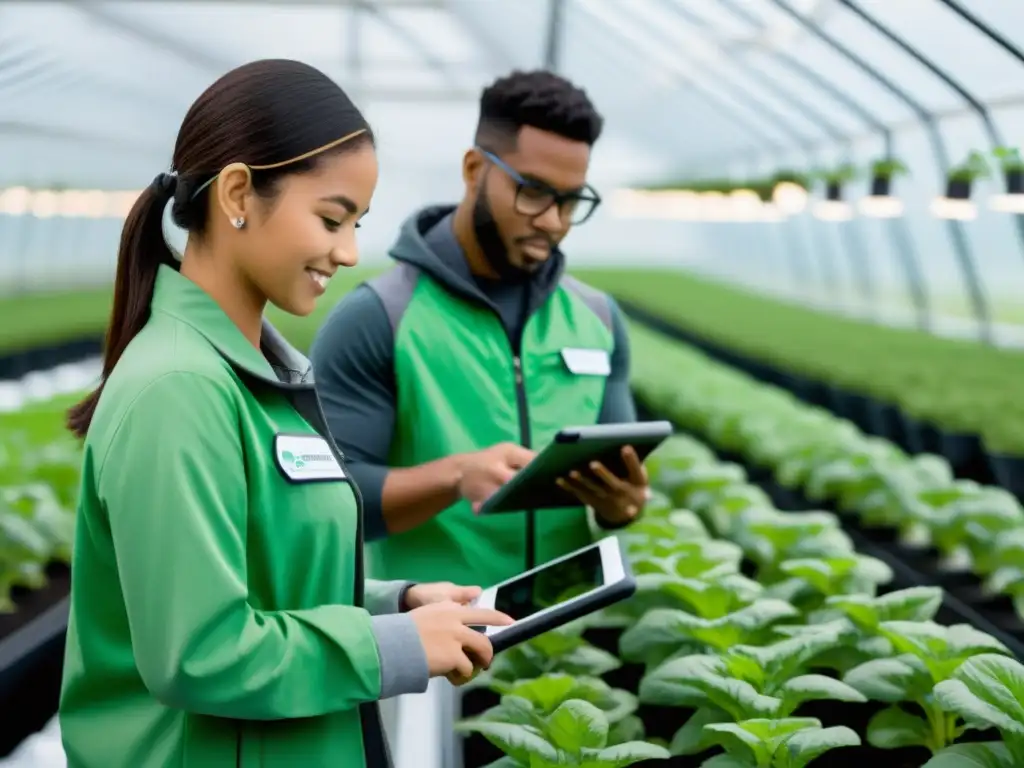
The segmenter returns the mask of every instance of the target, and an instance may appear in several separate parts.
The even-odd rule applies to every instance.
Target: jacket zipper
[[[528,404],[521,355],[513,354],[513,363],[517,405],[520,433],[520,441],[523,447],[531,448],[531,434]],[[535,510],[526,510],[525,531],[526,571],[536,567],[536,515]]]

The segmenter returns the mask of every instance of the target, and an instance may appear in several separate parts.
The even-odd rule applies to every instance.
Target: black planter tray
[[[18,379],[33,371],[50,369],[62,364],[86,359],[100,355],[102,351],[103,341],[102,336],[89,336],[61,343],[47,345],[19,351],[0,354],[0,380]]]
[[[27,737],[43,728],[58,710],[67,620],[70,573],[66,566],[54,565],[47,568],[48,584],[38,591],[15,590],[14,597],[17,611],[0,615],[0,710],[3,714],[3,726],[0,730],[0,757],[7,756]]]

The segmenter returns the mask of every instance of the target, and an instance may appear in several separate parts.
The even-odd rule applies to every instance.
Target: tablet
[[[573,470],[587,471],[588,465],[594,461],[602,462],[615,476],[627,477],[627,470],[620,452],[625,445],[632,445],[641,462],[666,439],[672,434],[672,425],[667,420],[618,424],[596,425],[566,428],[557,433],[553,441],[535,456],[533,460],[483,503],[478,514],[488,514],[552,508],[578,507],[582,504],[573,494],[558,487],[557,480],[568,475]]]
[[[618,538],[610,535],[596,543],[554,560],[485,590],[474,602],[475,606],[501,611],[515,620],[513,625],[475,627],[490,639],[496,653],[627,598],[636,592],[636,583]]]

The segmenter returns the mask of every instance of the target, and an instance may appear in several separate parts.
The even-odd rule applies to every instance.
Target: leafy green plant
[[[562,673],[549,673],[539,677],[510,684],[502,684],[494,687],[504,693],[500,704],[482,713],[477,719],[498,722],[519,722],[525,709],[531,709],[535,717],[531,722],[540,722],[550,716],[563,702],[574,699],[586,701],[595,706],[603,712],[609,724],[608,744],[611,745],[644,738],[644,725],[634,714],[638,704],[637,697],[628,691],[612,688],[600,678],[583,676],[577,677]]]
[[[992,154],[997,160],[1001,169],[1005,172],[1024,171],[1024,157],[1022,157],[1019,149],[1014,147],[1000,146],[993,150]]]
[[[769,637],[771,625],[783,619],[798,616],[798,611],[792,605],[777,599],[757,599],[747,606],[723,615],[712,618],[699,617],[683,610],[657,609],[648,612],[635,624],[624,632],[620,641],[620,651],[624,659],[643,662],[648,665],[659,662],[675,653],[703,649],[722,651],[739,644],[758,644]]]
[[[956,715],[944,711],[931,693],[936,685],[951,678],[958,668],[972,656],[996,652],[1010,653],[998,640],[967,625],[942,626],[932,622],[893,621],[880,623],[879,632],[891,642],[898,656],[865,662],[846,673],[843,680],[872,700],[890,703],[890,707],[874,715],[868,726],[867,739],[872,745],[884,748],[923,746],[936,753],[955,741],[966,729]],[[899,705],[904,702],[913,703],[923,714],[915,714]]]
[[[775,720],[759,718],[733,723],[717,723],[704,726],[714,740],[725,748],[726,754],[714,757],[704,762],[701,768],[802,768],[833,749],[860,745],[860,738],[852,729],[842,726],[823,728],[819,720],[812,718],[788,718]]]
[[[964,161],[951,169],[948,174],[948,179],[952,181],[957,181],[970,182],[980,178],[984,178],[989,176],[991,172],[990,168],[984,154],[976,150],[972,150]]]
[[[582,626],[570,626],[548,632],[511,648],[495,656],[490,669],[477,675],[473,681],[463,687],[467,690],[476,687],[487,687],[499,692],[508,692],[520,681],[556,672],[587,677],[598,677],[621,666],[622,662],[615,656],[592,645],[582,638]]]
[[[641,682],[640,699],[643,703],[691,708],[697,710],[675,736],[670,747],[672,754],[697,754],[711,746],[709,733],[703,727],[706,723],[740,721],[753,718],[788,718],[804,702],[815,700],[862,702],[867,700],[861,693],[835,678],[808,672],[808,668],[817,656],[841,641],[840,631],[836,630],[781,640],[765,646],[734,646],[720,655],[698,654],[670,659],[647,673]]]
[[[665,748],[643,741],[631,741],[608,746],[609,723],[605,714],[593,704],[583,700],[571,699],[563,702],[547,717],[539,718],[530,703],[521,699],[518,704],[508,703],[507,716],[515,720],[503,722],[476,719],[463,721],[455,725],[457,731],[479,733],[504,752],[506,757],[494,764],[490,768],[624,768],[644,760],[668,758],[669,754]]]
[[[897,158],[889,157],[885,157],[874,161],[871,165],[870,172],[873,177],[891,179],[901,175],[909,175],[910,172],[908,166],[902,161]]]
[[[950,678],[936,685],[933,693],[938,706],[948,715],[961,719],[970,727],[998,730],[1002,740],[998,742],[986,742],[954,745],[938,752],[923,768],[967,768],[974,765],[983,768],[1017,768],[1024,764],[1024,667],[1019,661],[996,654],[980,654],[965,661]]]

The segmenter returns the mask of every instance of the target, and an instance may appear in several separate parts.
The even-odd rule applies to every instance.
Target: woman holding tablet
[[[371,131],[349,99],[326,75],[297,62],[276,60],[251,63],[225,75],[200,96],[184,118],[173,153],[174,174],[160,174],[136,202],[123,227],[101,387],[70,412],[69,425],[85,442],[60,719],[69,768],[158,768],[165,766],[335,766],[377,768],[389,764],[376,700],[424,689],[430,676],[468,677],[492,658],[489,640],[470,626],[511,624],[502,613],[468,607],[480,590],[449,585],[363,582],[361,499],[325,426],[307,363],[262,318],[268,302],[294,315],[309,315],[336,269],[357,263],[355,230],[375,191],[378,169]],[[180,265],[163,240],[162,215],[171,200],[173,219],[190,234]]]

